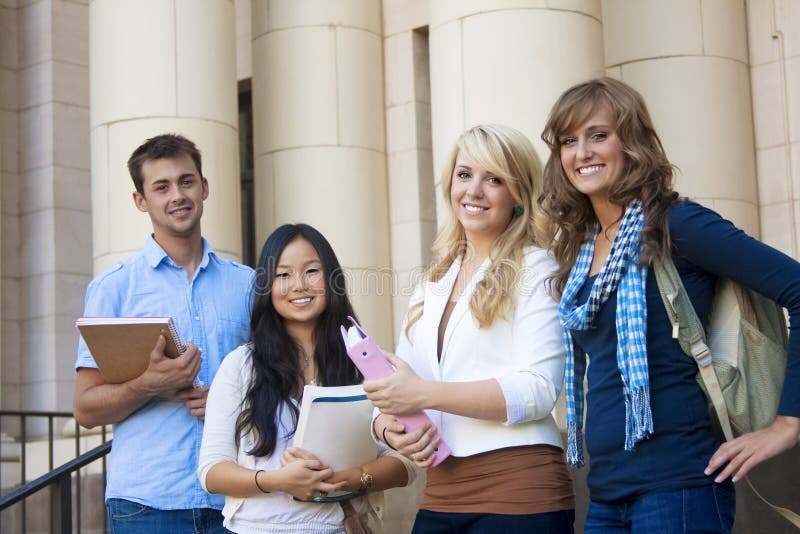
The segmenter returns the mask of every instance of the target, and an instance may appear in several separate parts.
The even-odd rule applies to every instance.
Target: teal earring
[[[513,210],[513,216],[515,217],[523,214],[524,210],[523,206],[521,205],[516,205]]]

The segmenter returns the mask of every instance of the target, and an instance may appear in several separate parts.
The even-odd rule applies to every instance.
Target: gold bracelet
[[[366,472],[363,467],[361,468],[360,485],[358,491],[363,492],[368,491],[372,489],[374,484],[374,479],[372,474]]]
[[[264,472],[264,470],[257,470],[255,473],[254,477],[254,481],[257,488],[257,489],[263,493],[268,493],[270,492],[265,490],[259,485],[257,477],[259,473]]]

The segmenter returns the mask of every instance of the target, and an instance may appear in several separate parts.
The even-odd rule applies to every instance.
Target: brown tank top
[[[457,513],[490,513],[514,515],[523,515],[558,511],[575,508],[572,484],[561,449],[548,445],[532,445],[500,449],[466,457],[450,457],[437,467],[428,470],[425,490],[421,508],[429,511]]]
[[[458,301],[448,300],[448,301],[443,312],[438,331],[437,350],[437,357],[440,362],[446,328],[453,311]]]

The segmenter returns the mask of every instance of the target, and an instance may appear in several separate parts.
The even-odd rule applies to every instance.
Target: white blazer
[[[507,403],[507,419],[505,423],[475,419],[431,410],[425,410],[439,428],[440,434],[455,455],[462,457],[497,449],[522,445],[547,444],[563,448],[560,434],[551,413],[560,392],[564,376],[565,354],[557,311],[557,303],[547,291],[546,280],[555,270],[557,264],[545,250],[529,246],[524,255],[524,271],[517,289],[515,305],[506,319],[497,319],[488,327],[480,329],[469,311],[469,303],[478,282],[482,280],[490,263],[488,258],[479,268],[454,308],[444,334],[441,361],[437,358],[438,327],[461,265],[461,260],[457,259],[443,278],[436,282],[422,282],[411,298],[410,305],[423,300],[423,314],[406,336],[404,323],[397,349],[397,355],[405,360],[422,378],[451,382],[497,379]]]

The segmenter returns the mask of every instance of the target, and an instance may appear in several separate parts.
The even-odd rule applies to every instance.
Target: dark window
[[[254,267],[256,262],[255,239],[254,186],[254,166],[252,100],[251,79],[239,81],[238,113],[239,117],[239,144],[241,191],[242,256],[242,263]]]

